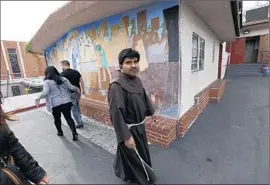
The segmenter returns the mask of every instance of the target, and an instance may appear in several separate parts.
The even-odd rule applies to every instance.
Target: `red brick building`
[[[9,96],[25,94],[24,90],[26,85],[22,85],[23,81],[27,79],[37,78],[43,76],[46,65],[45,57],[41,55],[34,55],[26,53],[25,48],[26,42],[9,41],[5,41],[1,40],[1,90],[4,97]],[[10,89],[10,93],[7,92],[7,87]],[[9,84],[7,85],[7,78]]]
[[[246,16],[247,19],[245,23],[243,23],[241,30],[240,37],[238,37],[236,41],[231,43],[231,53],[230,64],[242,64],[247,63],[245,64],[260,63],[270,63],[269,60],[270,53],[269,52],[269,9],[268,11],[269,6],[265,6],[267,7],[263,7],[247,11]]]

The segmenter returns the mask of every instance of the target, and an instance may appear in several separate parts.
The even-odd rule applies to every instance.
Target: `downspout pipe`
[[[240,31],[242,24],[242,2],[234,1],[230,1],[231,8],[233,19],[235,31],[236,36],[239,37],[240,35]]]

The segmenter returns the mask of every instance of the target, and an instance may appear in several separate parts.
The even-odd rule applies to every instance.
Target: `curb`
[[[11,113],[15,114],[24,112],[35,109],[42,107],[43,107],[47,104],[45,103],[41,103],[38,108],[36,105],[32,106],[19,109],[17,109],[13,111],[9,111],[6,113]]]

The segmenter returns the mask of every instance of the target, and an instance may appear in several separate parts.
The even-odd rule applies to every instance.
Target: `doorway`
[[[255,63],[257,63],[258,53],[259,43],[260,37],[258,36],[254,36],[256,37],[248,37],[246,38],[245,49],[245,56],[244,63],[250,64]]]
[[[221,44],[219,44],[219,51],[218,66],[218,79],[221,79],[221,75],[222,65],[222,61],[223,49],[223,45]]]

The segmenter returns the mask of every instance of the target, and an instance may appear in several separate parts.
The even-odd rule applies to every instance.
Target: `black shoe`
[[[78,139],[78,134],[73,134],[73,141],[79,140]]]
[[[130,180],[124,180],[125,183],[130,184],[134,184],[134,182]]]
[[[62,132],[58,132],[57,135],[59,136],[63,136],[63,132],[61,133]]]
[[[82,123],[81,125],[76,125],[76,128],[83,128],[83,127]]]

